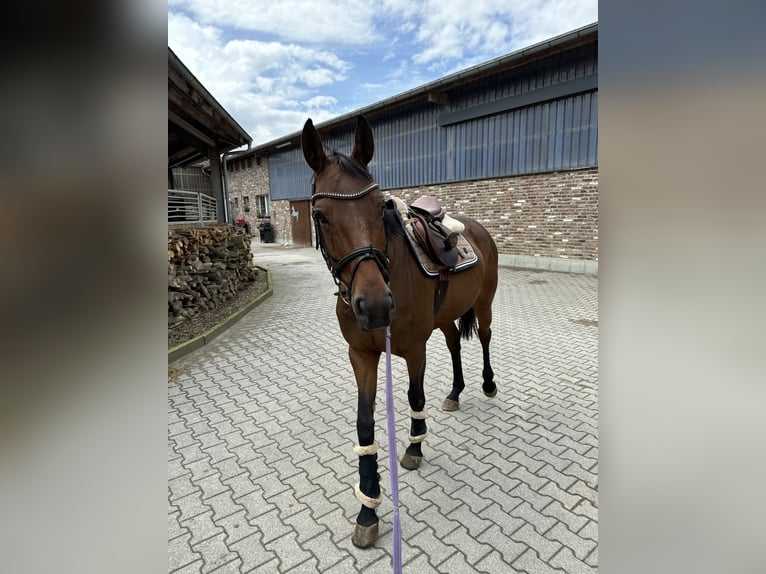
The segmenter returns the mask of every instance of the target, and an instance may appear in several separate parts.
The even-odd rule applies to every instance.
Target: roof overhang
[[[252,139],[247,133],[217,101],[180,60],[170,48],[168,48],[168,166],[173,167],[191,164],[251,143]]]

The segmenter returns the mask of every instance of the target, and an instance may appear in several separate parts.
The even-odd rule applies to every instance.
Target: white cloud
[[[444,67],[454,67],[456,62],[466,58],[486,60],[527,46],[597,20],[597,0],[525,0],[514,2],[491,0],[473,0],[469,10],[465,10],[465,2],[461,0],[429,0],[422,4],[418,18],[420,22],[415,37],[422,50],[413,56],[413,61],[419,64],[435,63]]]
[[[336,0],[329,2],[319,2],[315,0],[259,0],[187,0],[183,3],[187,11],[194,13],[201,22],[218,26],[267,33],[283,39],[309,43],[362,44],[370,42],[373,29],[372,21],[377,9],[377,3],[372,1]]]
[[[331,107],[337,104],[337,99],[333,97],[327,96],[316,96],[307,100],[301,103],[308,109],[313,109],[325,107]]]
[[[169,44],[183,62],[230,114],[250,133],[256,144],[296,131],[305,119],[308,107],[304,102],[304,110],[298,102],[314,101],[312,113],[319,111],[324,119],[333,116],[329,110],[317,110],[318,103],[331,108],[337,101],[332,98],[323,98],[316,94],[316,89],[345,79],[351,65],[330,52],[289,44],[251,40],[237,40],[225,41],[220,30],[213,26],[199,24],[182,14],[170,13],[168,19]]]
[[[216,98],[254,138],[256,145],[299,130],[309,110],[316,121],[322,121],[412,88],[442,76],[497,57],[597,20],[597,0],[472,0],[467,8],[465,0],[336,0],[328,4],[309,0],[170,0],[168,20],[169,45]]]

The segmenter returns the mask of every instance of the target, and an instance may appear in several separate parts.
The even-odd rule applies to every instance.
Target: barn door
[[[307,200],[303,201],[291,201],[290,206],[292,230],[292,241],[294,245],[311,246],[311,229],[310,206],[310,202]]]

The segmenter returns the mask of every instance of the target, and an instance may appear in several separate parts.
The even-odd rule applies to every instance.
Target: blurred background
[[[150,572],[166,570],[166,354],[165,197],[167,5],[124,2],[45,3],[7,9],[3,87],[0,91],[0,270],[0,485],[0,555],[6,572]],[[766,144],[763,6],[745,2],[712,6],[682,3],[608,4],[599,14],[600,50],[600,393],[600,560],[602,572],[762,572],[766,503],[762,482],[766,465],[766,378],[763,374],[766,274],[766,178],[762,163]]]

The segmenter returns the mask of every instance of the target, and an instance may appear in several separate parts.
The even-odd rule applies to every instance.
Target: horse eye
[[[329,223],[327,219],[323,213],[318,211],[314,211],[314,217],[317,222],[321,224],[327,224]]]

